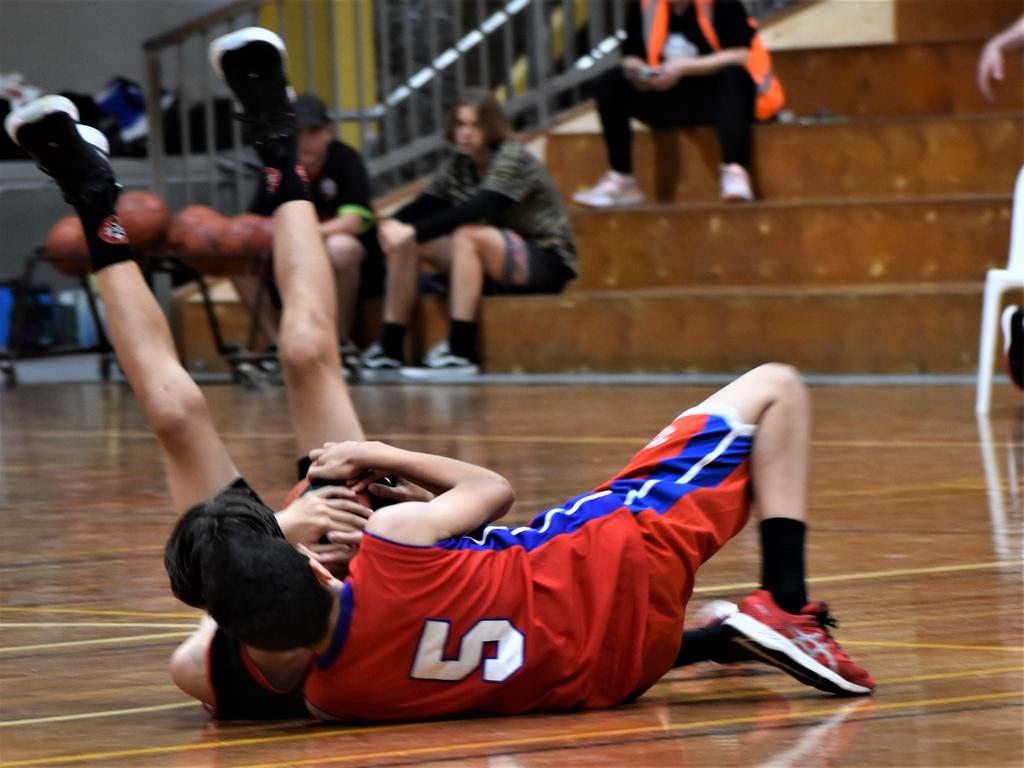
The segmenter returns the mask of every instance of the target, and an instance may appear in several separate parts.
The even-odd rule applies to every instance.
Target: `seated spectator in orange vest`
[[[356,311],[360,298],[382,294],[384,277],[383,255],[377,239],[376,218],[372,208],[370,183],[366,168],[359,152],[336,138],[336,131],[324,103],[311,92],[298,95],[294,105],[296,120],[299,126],[298,157],[307,174],[315,208],[320,221],[319,232],[324,241],[333,269],[337,290],[338,335],[346,374],[352,374],[358,366],[358,352],[350,341]],[[251,211],[266,215],[271,209],[269,195],[261,184],[250,207]],[[263,323],[264,334],[274,339],[273,324]]]
[[[499,105],[487,90],[473,89],[462,96],[450,112],[445,135],[455,148],[418,197],[379,224],[379,239],[386,256],[387,274],[383,328],[379,339],[362,355],[362,373],[365,378],[386,378],[400,373],[411,378],[478,374],[477,319],[483,293],[531,294],[557,293],[579,272],[576,246],[567,213],[546,167],[523,146],[511,138],[511,128]],[[403,367],[405,333],[418,293],[421,257],[449,275],[450,336],[429,350],[421,367]]]
[[[631,117],[653,128],[701,125],[715,126],[724,159],[720,166],[721,198],[726,201],[748,201],[754,198],[749,175],[752,121],[772,119],[784,103],[781,85],[773,76],[769,56],[740,0],[642,0],[628,8],[622,66],[608,71],[597,80],[595,95],[611,169],[593,186],[572,196],[577,203],[593,207],[636,205],[645,199],[633,174]]]

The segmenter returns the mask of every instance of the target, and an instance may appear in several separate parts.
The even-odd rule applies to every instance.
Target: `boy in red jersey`
[[[167,549],[173,590],[188,603],[205,607],[234,640],[249,647],[242,661],[263,690],[291,691],[301,684],[312,710],[327,717],[374,719],[420,718],[460,712],[502,712],[606,706],[637,697],[687,652],[679,653],[683,616],[696,568],[742,527],[754,502],[764,545],[763,588],[722,622],[748,651],[825,690],[849,695],[870,692],[871,677],[849,660],[828,633],[828,614],[822,604],[807,604],[803,574],[803,525],[808,416],[805,390],[791,368],[763,365],[675,420],[613,480],[516,530],[490,526],[474,538],[462,534],[501,516],[513,500],[507,482],[490,471],[450,459],[403,451],[377,443],[330,443],[312,453],[311,478],[364,487],[384,473],[402,476],[433,494],[382,510],[370,518],[362,547],[345,582],[334,579],[284,540],[268,509],[219,490],[238,478],[195,387],[181,378],[165,326],[123,239],[108,233],[89,242],[120,360],[164,449],[175,506],[185,511]],[[262,132],[261,154],[280,190],[275,237],[313,254],[323,246],[304,241],[303,231],[315,232],[315,221],[282,129],[254,103],[262,85],[258,70],[250,94],[236,92]],[[38,145],[30,140],[54,114],[24,115],[15,136],[28,143],[79,209],[88,233],[113,231],[109,166],[97,174],[95,158],[54,154],[51,131]],[[249,53],[284,90],[279,45],[263,36],[237,33],[221,45],[226,76],[231,53]],[[213,705],[217,690],[203,673],[191,680],[175,675],[182,688]],[[195,670],[194,654],[182,653],[171,665]]]
[[[763,586],[721,622],[748,652],[827,692],[864,695],[874,688],[870,676],[850,660],[827,631],[832,622],[823,603],[807,603],[803,565],[808,416],[806,392],[794,370],[770,364],[749,373],[674,421],[614,479],[517,529],[489,526],[475,537],[463,535],[502,516],[513,500],[507,481],[492,472],[451,459],[409,452],[379,443],[330,443],[311,453],[310,479],[361,487],[383,475],[399,475],[432,494],[378,511],[368,522],[361,549],[344,583],[323,573],[311,576],[302,557],[280,539],[243,535],[204,541],[202,602],[221,625],[250,649],[250,658],[272,688],[291,691],[301,684],[309,709],[325,717],[381,720],[432,717],[464,712],[510,712],[604,706],[635,698],[687,654],[679,651],[685,609],[697,567],[743,527],[752,507],[762,522]],[[283,45],[257,31],[241,31],[213,44],[237,58],[283,59]],[[233,78],[224,53],[222,71],[244,105],[262,85],[251,75]],[[168,551],[186,549],[178,535],[169,542]]]

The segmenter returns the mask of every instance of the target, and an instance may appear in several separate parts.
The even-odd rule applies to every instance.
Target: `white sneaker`
[[[721,190],[721,200],[728,202],[743,202],[755,200],[751,187],[749,174],[744,167],[738,164],[733,163],[719,165]]]
[[[417,367],[402,367],[401,372],[402,377],[414,380],[438,380],[474,376],[480,373],[479,365],[464,357],[452,354],[446,340],[438,343],[429,350],[424,358],[422,365]]]
[[[403,365],[402,361],[386,355],[378,342],[374,342],[365,350],[360,359],[360,373],[362,378],[368,381],[392,381],[397,380],[399,372]]]
[[[571,198],[579,204],[590,207],[609,207],[637,205],[643,203],[645,199],[634,176],[621,174],[614,171],[608,171],[593,187],[574,193]]]

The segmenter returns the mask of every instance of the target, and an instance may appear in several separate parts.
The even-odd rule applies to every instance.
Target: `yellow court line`
[[[809,584],[831,583],[912,576],[985,570],[1024,565],[1024,560],[1001,560],[996,561],[916,568],[886,570],[813,577],[807,579]],[[142,611],[64,608],[36,606],[34,607],[0,607],[0,613],[14,612],[68,614],[95,616],[119,616],[145,618],[199,619],[200,612],[146,612]],[[757,582],[736,583],[697,587],[693,590],[694,594],[699,595],[738,592],[759,587]]]
[[[61,722],[136,714],[187,708],[197,708],[201,706],[199,702],[195,700],[159,705],[84,713],[77,713],[65,715],[41,717],[10,721],[0,721],[0,728]]]
[[[188,637],[194,632],[194,628],[186,631],[159,633],[121,637],[111,637],[86,640],[72,641],[5,647],[0,648],[0,654],[60,648],[77,647],[106,644],[118,644],[146,640],[177,638]]]
[[[35,758],[11,762],[0,762],[0,768],[14,768],[18,766],[46,764],[60,764],[85,760],[106,759],[211,750],[225,747],[248,746],[261,744],[289,742],[337,736],[349,736],[370,733],[384,733],[401,730],[417,730],[442,725],[448,725],[465,721],[442,720],[422,722],[363,726],[350,728],[338,727],[317,727],[314,723],[311,730],[302,733],[255,737],[219,741],[126,750],[46,758]],[[198,706],[197,702],[192,702],[192,706]]]
[[[126,616],[148,618],[164,618],[199,619],[201,615],[200,611],[186,612],[152,612],[121,610],[64,608],[39,606],[33,607],[0,607],[0,613],[9,612],[45,613],[72,614],[98,616]]]
[[[855,646],[930,649],[959,650],[972,651],[990,651],[1009,652],[1024,654],[1024,647],[1018,646],[966,645],[962,644],[923,643],[884,641],[851,640],[843,637],[842,645]]]
[[[48,563],[58,560],[63,560],[73,558],[98,557],[108,557],[121,554],[136,554],[162,552],[164,547],[156,544],[94,550],[74,550],[54,552],[34,553],[0,558],[0,566],[4,566],[19,563]]]
[[[17,628],[43,628],[54,629],[77,628],[123,628],[170,629],[195,629],[197,624],[170,624],[126,622],[12,622],[0,621],[0,629]]]
[[[1010,566],[1024,566],[1024,559],[987,562],[917,568],[898,569],[814,577],[810,577],[806,581],[813,584],[868,580],[875,579],[962,572],[1003,568]],[[711,594],[741,591],[759,587],[755,581],[704,587],[695,587],[693,594]]]
[[[972,677],[984,677],[1024,671],[1024,666],[1009,666],[954,672],[933,673],[925,675],[885,678],[881,682],[886,685],[890,685]],[[0,727],[10,727],[31,724],[39,724],[72,720],[96,719],[152,711],[154,707],[146,707],[77,713],[12,721],[0,721]],[[732,692],[725,692],[695,696],[686,696],[679,699],[686,702],[693,702],[723,700],[748,697],[751,693],[750,689]],[[808,688],[802,684],[773,689],[779,694],[805,692]],[[185,708],[191,706],[199,706],[198,702],[192,700],[178,704],[170,705],[155,705],[155,709],[164,708]],[[691,682],[691,680],[667,680],[663,679],[660,684],[668,684],[680,682]],[[235,742],[223,742],[229,746]]]
[[[252,765],[247,768],[275,768],[292,765],[313,765],[401,757],[412,757],[447,751],[559,743],[587,739],[632,736],[648,733],[665,733],[769,721],[792,720],[833,716],[849,705],[847,700],[841,706],[780,714],[774,713],[707,720],[676,724],[664,724],[605,730],[563,733],[558,735],[525,737],[406,749],[351,754],[332,758],[324,757],[301,761]],[[242,740],[226,743],[211,743],[71,755],[52,758],[38,758],[5,762],[0,762],[0,768],[14,768],[33,765],[55,765],[79,761],[130,757],[233,746],[243,744],[283,742],[298,739],[315,739],[374,730],[386,730],[386,725],[373,728],[337,729],[284,736]],[[914,700],[874,704],[872,712],[900,709],[991,701],[1022,697],[1022,692],[1005,692],[933,699]]]
[[[548,736],[526,737],[407,749],[360,753],[341,756],[275,763],[251,764],[243,768],[283,768],[287,766],[318,765],[364,760],[419,756],[446,751],[479,749],[563,742],[571,740],[635,736],[649,733],[674,732],[755,723],[767,720],[797,720],[820,717],[831,717],[844,710],[849,704],[848,700],[844,705],[838,707],[780,714],[745,716],[675,724],[669,724]],[[876,704],[871,708],[871,712],[916,707],[987,701],[1022,696],[1020,692],[992,694]]]
[[[882,678],[877,681],[878,685],[883,686],[887,689],[891,686],[923,682],[941,681],[973,677],[983,677],[1024,672],[1024,666],[1010,666],[953,672],[932,673],[921,675]],[[743,699],[753,695],[763,695],[764,688],[748,689],[696,695],[673,694],[673,702],[694,703]],[[773,693],[784,694],[805,692],[809,689],[804,685],[791,685],[793,686],[773,687]],[[696,682],[692,678],[675,679],[667,680],[663,678],[658,685],[666,684]]]
[[[483,435],[467,433],[438,434],[404,433],[377,433],[367,438],[393,443],[446,441],[484,443],[605,444],[635,443],[641,446],[650,440],[652,434],[613,436],[504,435],[499,434]],[[859,448],[928,448],[932,447],[953,448],[976,448],[981,444],[976,440],[946,441],[913,440],[899,441],[863,440],[834,440],[811,440],[811,446]],[[31,438],[49,438],[76,437],[93,439],[116,437],[139,439],[152,438],[152,434],[147,430],[60,430],[32,431]],[[294,439],[291,432],[242,431],[238,432],[221,432],[223,440]]]

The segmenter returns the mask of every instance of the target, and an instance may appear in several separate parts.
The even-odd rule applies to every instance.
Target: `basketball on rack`
[[[79,218],[75,215],[62,218],[51,227],[46,238],[46,249],[52,256],[64,258],[75,258],[87,256],[87,245],[82,227]]]
[[[227,219],[209,207],[201,205],[193,205],[185,208],[176,214],[171,221],[167,236],[167,244],[173,250],[186,255],[210,256],[218,254],[218,244],[222,231],[227,225]]]
[[[121,195],[117,204],[117,211],[134,249],[140,251],[153,249],[162,245],[171,221],[170,213],[165,203],[155,194],[145,191],[128,191]]]
[[[227,220],[227,224],[221,232],[218,244],[218,252],[222,255],[260,255],[269,251],[272,237],[272,224],[269,218],[248,213],[244,213],[233,217]]]

